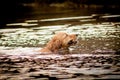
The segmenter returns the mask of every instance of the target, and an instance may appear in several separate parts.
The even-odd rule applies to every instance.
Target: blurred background
[[[5,28],[6,26],[6,24],[16,22],[23,22],[24,20],[31,19],[39,19],[59,17],[66,17],[79,15],[86,16],[84,15],[99,14],[103,14],[107,13],[114,14],[118,14],[120,13],[119,8],[120,10],[119,0],[108,0],[110,1],[104,0],[4,0],[0,1],[0,28]]]

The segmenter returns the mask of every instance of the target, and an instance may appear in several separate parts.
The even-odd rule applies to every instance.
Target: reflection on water
[[[78,38],[78,44],[74,47],[72,47],[75,53],[88,53],[99,52],[103,51],[106,52],[110,52],[119,51],[120,49],[120,24],[119,19],[120,21],[120,15],[111,15],[107,13],[107,14],[103,12],[105,14],[93,14],[97,12],[97,10],[83,10],[82,14],[80,11],[66,10],[60,11],[62,10],[56,10],[57,12],[50,10],[48,8],[48,13],[46,13],[47,10],[45,10],[39,13],[36,11],[27,15],[25,14],[23,18],[24,21],[18,20],[22,18],[19,18],[11,23],[6,23],[6,25],[7,29],[1,29],[0,32],[0,50],[4,50],[6,46],[7,47],[43,47],[50,39],[54,34],[55,32],[60,31],[64,31],[68,33],[75,33],[79,35]],[[29,15],[33,15],[31,16],[28,18]]]
[[[76,47],[73,47],[75,52],[78,53],[89,53],[93,52],[98,51],[98,52],[102,50],[104,51],[113,52],[115,50],[119,50],[120,48],[120,22],[104,22],[100,23],[95,23],[77,24],[73,25],[65,23],[66,24],[60,25],[55,25],[35,27],[28,28],[24,28],[6,29],[1,29],[0,33],[1,33],[0,45],[2,46],[15,47],[23,46],[24,47],[41,47],[49,41],[50,39],[54,34],[54,32],[60,31],[64,31],[68,33],[75,33],[79,35],[78,38],[78,45],[77,43]],[[24,26],[29,26],[30,25],[34,23],[32,23],[27,25],[27,23],[26,24],[24,23],[17,23],[13,24],[8,24],[8,26],[12,26],[11,25],[15,26],[19,25]],[[33,20],[31,21],[29,20],[29,22],[34,22],[38,24],[40,23],[35,21],[37,20]]]

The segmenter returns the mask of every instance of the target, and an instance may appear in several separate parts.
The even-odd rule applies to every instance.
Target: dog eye
[[[68,44],[72,44],[73,42],[71,39],[68,43]]]
[[[78,36],[78,34],[75,35]]]

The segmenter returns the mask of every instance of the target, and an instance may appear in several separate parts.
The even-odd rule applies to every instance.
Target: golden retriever
[[[55,34],[52,39],[48,42],[46,46],[39,51],[42,53],[59,53],[59,51],[64,50],[62,49],[66,50],[67,53],[69,53],[69,51],[68,47],[77,43],[77,35],[75,34],[68,34],[64,32],[59,32]]]

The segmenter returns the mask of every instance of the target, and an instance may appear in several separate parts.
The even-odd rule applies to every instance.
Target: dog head
[[[40,50],[41,52],[52,53],[58,53],[58,51],[62,49],[63,51],[63,49],[66,50],[67,53],[69,53],[67,51],[69,51],[68,47],[77,43],[77,35],[75,34],[68,34],[64,32],[60,32],[56,33],[53,37],[47,44],[44,48]]]
[[[52,40],[48,42],[48,47],[54,50],[55,49],[59,49],[64,47],[68,47],[77,43],[77,35],[75,34],[68,34],[64,32],[59,32],[57,33],[56,33],[54,37],[53,36]]]
[[[77,42],[77,34],[71,34],[63,33],[66,34],[66,37],[63,38],[61,42],[62,42],[62,46],[64,47],[68,47],[76,44]]]

